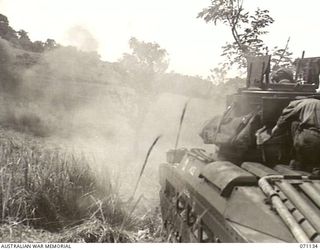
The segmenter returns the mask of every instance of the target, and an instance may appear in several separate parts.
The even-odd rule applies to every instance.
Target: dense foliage
[[[240,69],[246,68],[246,56],[256,56],[271,53],[273,58],[273,67],[278,68],[276,67],[287,65],[292,63],[291,53],[288,48],[288,42],[284,48],[275,47],[269,51],[270,49],[263,40],[263,36],[268,33],[268,29],[271,24],[274,23],[274,19],[270,15],[269,10],[257,8],[252,14],[244,8],[244,0],[211,0],[211,5],[199,12],[198,17],[204,19],[207,23],[212,22],[216,25],[219,23],[226,25],[232,34],[233,40],[222,47],[222,54],[226,59],[222,66],[227,69],[234,65]]]

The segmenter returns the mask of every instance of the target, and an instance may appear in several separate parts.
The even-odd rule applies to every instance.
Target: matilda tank
[[[316,174],[292,169],[289,165],[290,159],[290,142],[283,140],[274,140],[261,146],[254,145],[246,149],[244,156],[240,158],[235,156],[238,152],[236,147],[222,150],[223,154],[214,155],[200,148],[190,149],[178,148],[167,151],[167,161],[159,166],[160,188],[160,202],[164,228],[167,233],[167,240],[171,242],[255,242],[259,243],[266,242],[320,242],[320,176]],[[292,82],[282,83],[274,83],[269,80],[270,70],[270,56],[248,58],[247,82],[246,86],[227,98],[227,107],[233,104],[237,116],[241,117],[258,109],[260,117],[260,127],[272,128],[276,123],[282,111],[290,102],[298,97],[319,97],[316,90],[319,86],[319,66],[320,58],[303,58],[297,61],[296,76]]]

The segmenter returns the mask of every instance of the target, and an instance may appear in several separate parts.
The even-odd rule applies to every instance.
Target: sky
[[[129,52],[128,40],[132,37],[148,42],[156,42],[169,53],[170,63],[169,70],[188,75],[198,75],[204,77],[208,76],[213,68],[223,61],[221,55],[221,46],[232,39],[230,32],[224,25],[215,26],[211,23],[207,24],[202,19],[196,18],[198,13],[204,8],[210,5],[211,0],[59,0],[0,0],[0,13],[7,16],[12,27],[16,30],[23,29],[27,31],[31,40],[40,40],[44,41],[48,38],[53,38],[59,43],[65,45],[74,45],[84,50],[97,50],[103,60],[112,62],[119,60],[124,52]],[[294,53],[294,57],[299,57],[304,49],[306,52],[305,57],[320,56],[320,36],[317,31],[320,26],[319,10],[320,4],[319,0],[244,0],[244,7],[249,10],[254,10],[258,7],[268,9],[275,22],[269,27],[269,33],[264,39],[270,48],[274,46],[284,47],[289,36],[290,38],[289,48]]]

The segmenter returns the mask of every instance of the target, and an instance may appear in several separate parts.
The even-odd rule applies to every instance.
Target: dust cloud
[[[140,192],[144,194],[148,200],[157,201],[159,188],[158,181],[158,165],[166,161],[166,152],[170,149],[174,148],[178,132],[180,119],[184,105],[188,102],[183,124],[182,124],[180,137],[178,147],[191,148],[203,148],[210,152],[214,152],[214,145],[204,145],[202,140],[198,134],[206,121],[222,111],[224,107],[224,103],[217,103],[216,100],[193,98],[175,94],[164,93],[159,95],[157,99],[151,105],[145,118],[141,134],[139,138],[139,157],[137,157],[137,166],[141,166],[143,159],[148,148],[151,144],[156,135],[162,135],[162,137],[157,145],[154,149],[148,163],[148,165],[145,171],[145,175],[141,182]]]
[[[158,204],[158,165],[165,161],[165,152],[174,147],[181,115],[184,105],[188,100],[188,105],[180,137],[179,147],[204,147],[198,134],[204,122],[220,112],[224,107],[224,103],[211,99],[192,98],[176,94],[161,92],[152,97],[152,102],[147,102],[143,104],[146,113],[138,132],[135,130],[134,121],[135,115],[142,104],[137,105],[139,97],[137,91],[115,80],[119,73],[106,71],[105,66],[95,51],[98,46],[91,34],[81,27],[74,27],[69,33],[78,43],[76,47],[63,47],[47,51],[40,55],[31,53],[27,54],[10,46],[6,41],[0,39],[1,65],[1,83],[10,82],[10,86],[4,85],[0,87],[4,90],[1,94],[1,110],[0,121],[2,125],[25,132],[44,137],[77,150],[83,151],[92,158],[99,169],[105,169],[125,197],[130,196],[134,185],[138,178],[139,173],[147,151],[153,141],[158,135],[163,135],[151,155],[138,190],[138,195],[143,194],[147,204]],[[25,56],[27,61],[36,58],[36,62],[26,66],[4,67],[3,65],[16,65],[15,58]],[[213,149],[207,146],[208,151]]]

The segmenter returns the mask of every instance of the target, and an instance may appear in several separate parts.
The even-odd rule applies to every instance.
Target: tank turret
[[[290,81],[282,82],[275,82],[270,75],[270,56],[248,58],[248,69],[246,86],[227,98],[227,107],[223,117],[239,118],[239,124],[245,123],[247,130],[244,138],[250,145],[240,147],[237,143],[241,143],[240,136],[243,130],[231,131],[235,135],[232,142],[221,147],[218,156],[214,157],[203,149],[176,149],[167,151],[167,161],[159,166],[161,188],[160,193],[160,202],[164,228],[168,235],[169,240],[175,242],[320,242],[320,177],[315,173],[294,170],[289,166],[291,145],[290,140],[280,140],[274,139],[262,146],[253,141],[256,131],[260,128],[271,129],[276,123],[282,111],[290,102],[298,97],[303,98],[313,97],[318,98],[317,90],[319,86],[320,58],[303,58],[297,61],[295,75]],[[216,133],[212,139],[222,141],[226,138],[216,138]],[[222,128],[219,121],[216,129]]]

